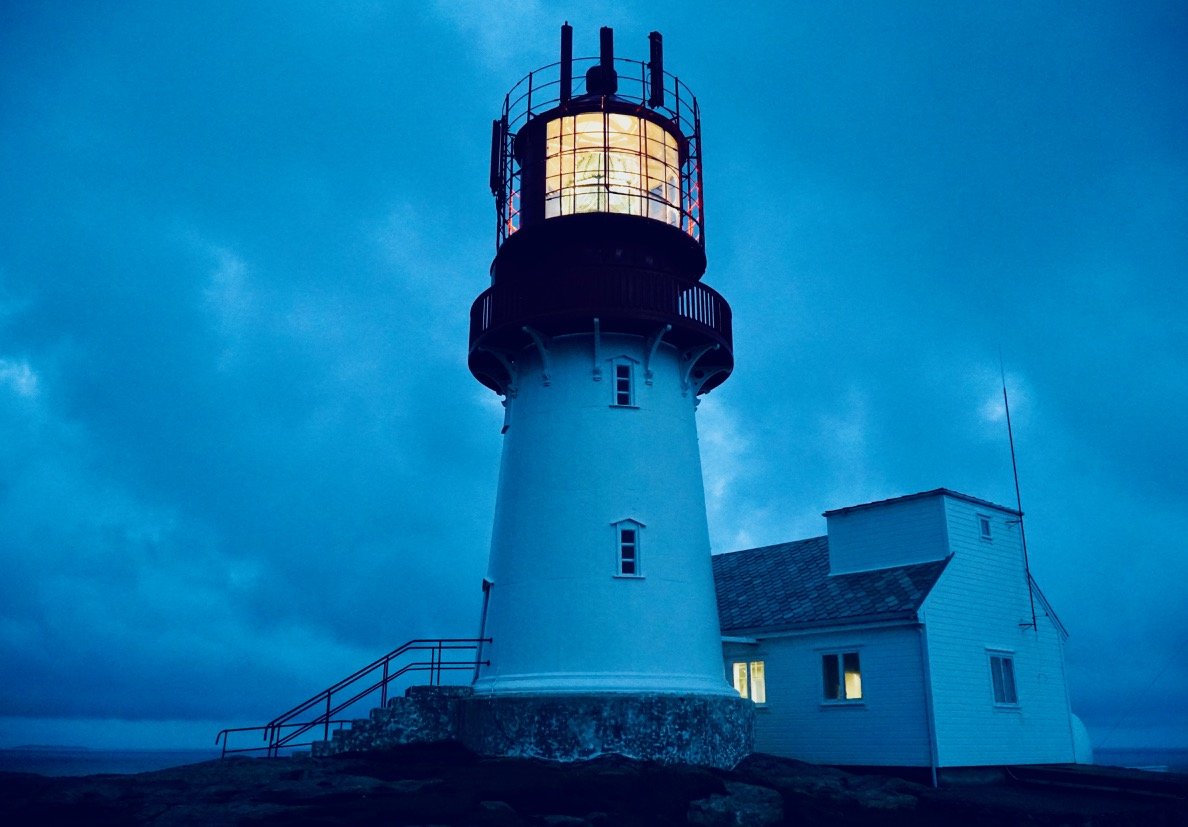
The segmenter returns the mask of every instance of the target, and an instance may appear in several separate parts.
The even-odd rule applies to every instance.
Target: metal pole
[[[386,707],[388,684],[389,666],[390,658],[385,657],[383,668],[383,679],[381,687],[381,707]]]
[[[1026,539],[1019,481],[1009,406],[1005,381],[1005,370],[1000,355],[1000,371],[1001,375],[1005,414],[1009,441],[1019,523],[1025,573],[1031,612],[1031,625],[1038,636],[1038,628],[1032,582],[1032,578],[1030,574],[1028,549]]]

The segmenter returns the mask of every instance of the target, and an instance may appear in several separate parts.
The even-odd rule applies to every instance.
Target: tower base
[[[607,693],[582,695],[474,695],[462,703],[461,739],[468,748],[485,755],[532,757],[557,761],[583,760],[610,753],[668,764],[679,763],[730,769],[752,751],[754,707],[751,701],[732,695],[684,695],[653,693]]]

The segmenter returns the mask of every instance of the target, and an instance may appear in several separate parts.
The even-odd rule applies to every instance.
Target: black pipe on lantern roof
[[[516,353],[534,342],[527,329],[550,336],[591,330],[653,336],[662,328],[667,341],[697,356],[697,394],[722,383],[733,367],[730,305],[700,280],[706,268],[700,116],[696,99],[684,83],[664,70],[662,36],[650,32],[648,63],[615,58],[612,29],[601,28],[598,58],[573,58],[572,26],[561,28],[561,61],[529,73],[506,94],[501,117],[493,122],[490,183],[497,211],[497,252],[491,268],[492,286],[477,298],[471,310],[470,367],[476,378],[502,394],[510,387]]]

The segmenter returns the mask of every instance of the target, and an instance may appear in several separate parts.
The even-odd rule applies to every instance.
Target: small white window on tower
[[[623,577],[642,577],[640,561],[640,529],[644,526],[633,520],[626,520],[615,524],[616,538],[616,575]]]
[[[627,362],[615,362],[614,367],[614,381],[613,386],[614,398],[613,405],[629,407],[634,405],[634,392],[632,370],[632,365]]]

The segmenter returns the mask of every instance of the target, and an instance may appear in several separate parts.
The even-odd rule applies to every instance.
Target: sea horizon
[[[142,748],[110,749],[79,746],[41,745],[21,745],[0,749],[0,772],[31,773],[48,776],[77,776],[107,774],[133,774],[204,762],[219,758],[221,754],[220,748],[179,748],[165,749]]]

